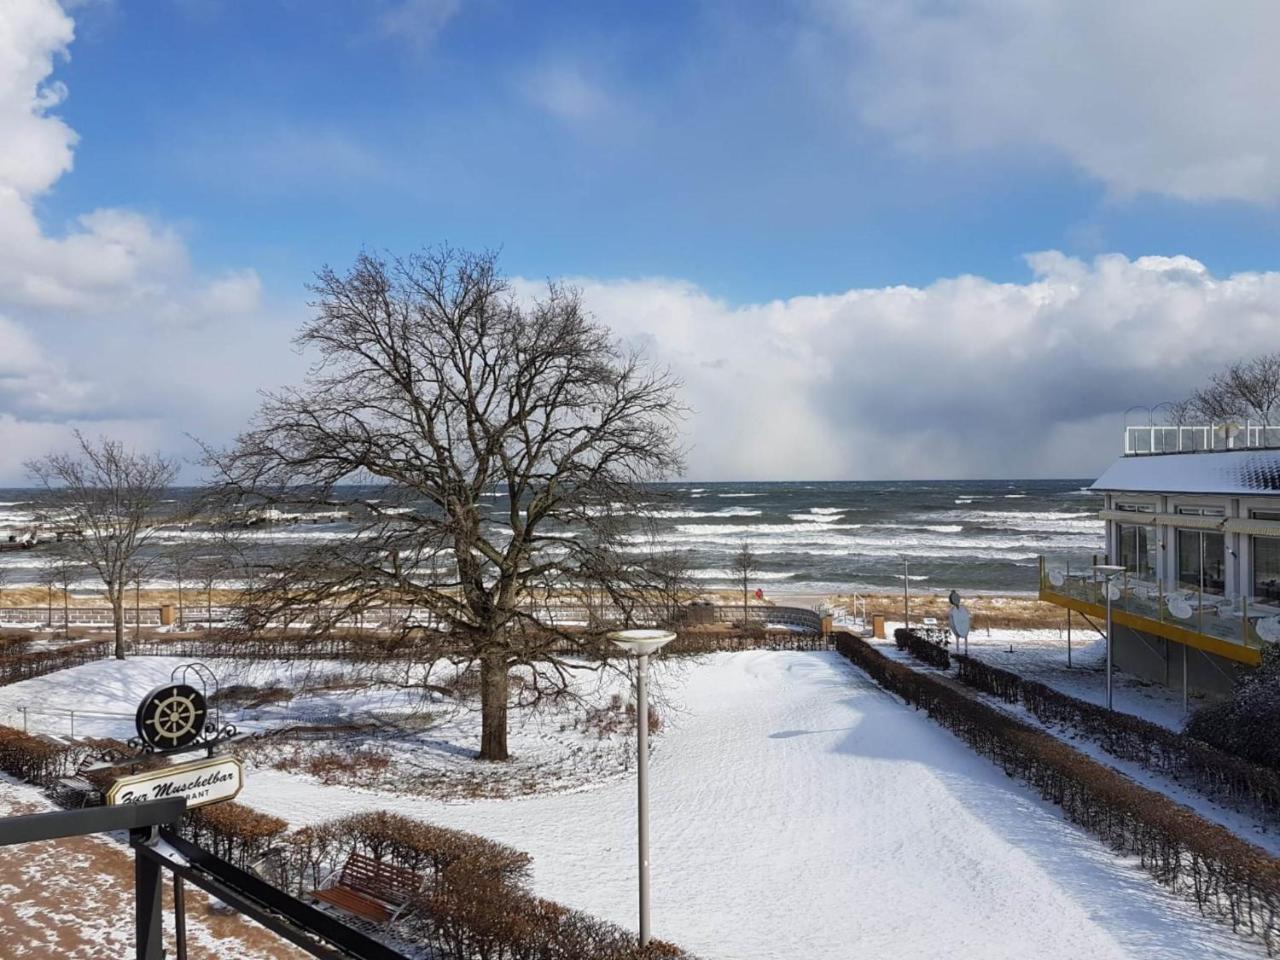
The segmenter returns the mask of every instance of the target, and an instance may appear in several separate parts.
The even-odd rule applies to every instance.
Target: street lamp
[[[1112,638],[1113,628],[1111,586],[1113,580],[1116,576],[1125,572],[1126,568],[1120,565],[1100,564],[1094,564],[1093,569],[1096,575],[1102,576],[1105,582],[1106,604],[1106,705],[1108,710],[1113,709],[1113,684],[1112,680],[1113,666],[1113,645]]]
[[[638,764],[638,852],[639,874],[639,946],[646,947],[650,938],[649,910],[648,765],[648,701],[647,686],[648,658],[677,636],[670,631],[647,629],[633,629],[608,633],[608,639],[631,656],[637,657],[636,694]]]

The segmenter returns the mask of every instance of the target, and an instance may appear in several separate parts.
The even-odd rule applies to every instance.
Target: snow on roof
[[[1120,492],[1196,493],[1261,496],[1280,496],[1280,450],[1268,449],[1123,457],[1112,464],[1092,486],[1094,490]]]

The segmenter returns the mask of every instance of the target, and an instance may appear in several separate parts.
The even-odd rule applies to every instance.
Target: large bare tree
[[[415,612],[399,629],[436,632],[447,655],[480,665],[482,718],[481,759],[506,760],[510,673],[520,665],[523,690],[564,689],[574,665],[563,655],[584,633],[566,626],[565,601],[610,600],[610,616],[588,616],[588,629],[653,618],[640,602],[654,583],[641,538],[628,539],[649,484],[679,469],[677,383],[588,317],[576,291],[551,283],[539,300],[520,302],[497,270],[495,256],[436,249],[393,261],[362,254],[346,274],[324,269],[313,286],[315,314],[295,341],[317,357],[302,387],[268,395],[255,420],[228,453],[211,453],[224,492],[260,510],[337,510],[352,516],[354,535],[324,542],[302,555],[276,558],[247,597],[250,627],[297,615],[316,629],[363,621],[370,607],[392,603]]]
[[[76,431],[77,451],[50,455],[26,463],[28,474],[46,490],[37,520],[61,529],[68,554],[93,570],[101,580],[112,609],[116,658],[126,657],[123,623],[124,592],[137,558],[158,527],[160,507],[177,472],[177,463],[164,457],[134,451],[119,441],[103,438],[95,442]]]

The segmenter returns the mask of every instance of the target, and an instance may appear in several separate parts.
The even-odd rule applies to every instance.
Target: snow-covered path
[[[686,707],[658,740],[653,765],[653,931],[707,958],[975,957],[980,958],[1261,957],[1262,949],[1239,940],[1157,886],[1133,864],[1115,856],[926,718],[889,696],[835,654],[758,652],[718,655],[688,670],[677,694]],[[534,855],[534,886],[542,895],[635,928],[634,782],[614,780],[585,791],[515,800],[443,804],[328,787],[264,769],[249,774],[243,801],[301,824],[360,809],[393,809],[502,840]]]

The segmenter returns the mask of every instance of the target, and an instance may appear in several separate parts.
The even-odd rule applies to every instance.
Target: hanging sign
[[[186,798],[188,809],[235,798],[243,787],[243,770],[240,760],[234,757],[224,756],[175,765],[120,778],[111,786],[106,796],[107,805],[119,805],[180,797]]]

